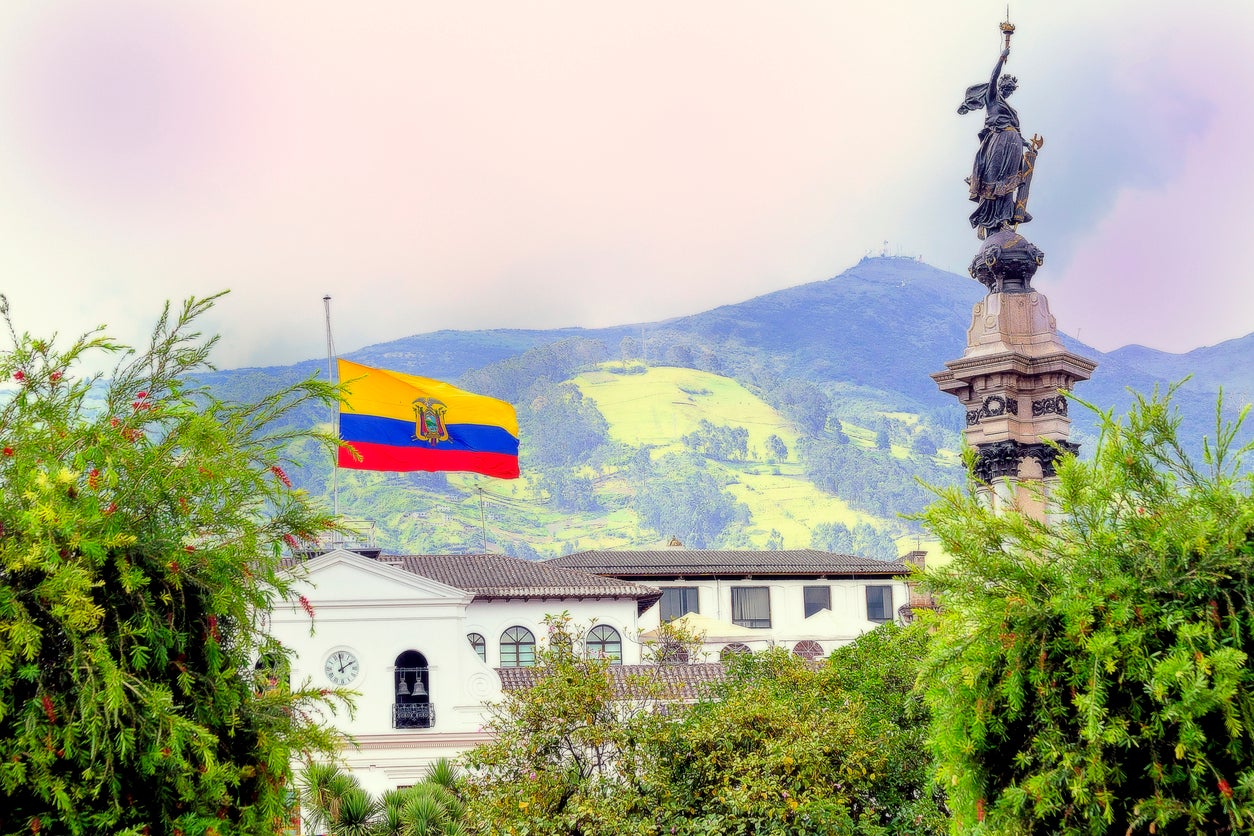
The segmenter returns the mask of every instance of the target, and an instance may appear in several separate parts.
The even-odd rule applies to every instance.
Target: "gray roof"
[[[630,598],[637,601],[638,609],[642,612],[658,600],[661,594],[656,588],[538,561],[531,561],[502,555],[486,554],[443,554],[439,555],[386,555],[379,557],[380,562],[403,570],[474,594],[476,599]]]
[[[908,575],[911,570],[905,564],[810,549],[771,551],[727,551],[666,548],[646,551],[586,551],[543,561],[548,565],[573,569],[619,578],[732,576],[749,577],[794,576],[810,577],[833,576],[861,576],[888,577]]]
[[[698,663],[694,664],[656,664],[612,665],[607,668],[615,696],[619,698],[650,698],[685,701],[697,699],[708,691],[710,687],[725,678],[725,667],[720,663]],[[539,673],[537,668],[518,667],[514,668],[496,668],[505,692],[528,688],[534,685]],[[654,682],[659,684],[655,691]]]

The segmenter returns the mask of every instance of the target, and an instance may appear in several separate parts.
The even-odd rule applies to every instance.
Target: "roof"
[[[438,555],[383,555],[378,562],[472,593],[476,599],[629,598],[637,601],[638,610],[642,612],[660,599],[661,591],[655,588],[547,563],[493,554],[442,554]]]
[[[693,664],[657,664],[611,665],[606,669],[611,677],[615,696],[619,698],[650,697],[667,700],[689,701],[700,698],[711,686],[725,679],[725,667],[720,663],[697,663]],[[540,672],[537,667],[496,668],[501,680],[503,691],[509,692],[528,688],[535,684]],[[654,694],[649,686],[653,682],[661,682],[660,692]]]
[[[810,549],[770,551],[726,551],[668,548],[648,551],[586,551],[543,561],[549,565],[620,578],[728,576],[756,577],[785,576],[861,576],[888,577],[908,575],[910,568],[900,561],[885,561]]]

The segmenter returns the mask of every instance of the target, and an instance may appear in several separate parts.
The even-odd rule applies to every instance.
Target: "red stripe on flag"
[[[518,456],[498,453],[444,450],[410,447],[406,448],[353,441],[352,446],[362,457],[358,461],[347,448],[341,447],[338,454],[339,467],[350,469],[399,472],[422,471],[434,472],[451,471],[472,472],[503,479],[519,478]]]

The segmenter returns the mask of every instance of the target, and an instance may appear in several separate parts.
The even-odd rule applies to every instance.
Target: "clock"
[[[345,686],[354,681],[360,672],[360,662],[352,652],[345,650],[339,650],[332,653],[327,659],[324,669],[326,677],[333,683],[340,686]]]

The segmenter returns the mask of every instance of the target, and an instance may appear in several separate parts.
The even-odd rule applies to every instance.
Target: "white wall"
[[[428,764],[440,757],[454,757],[486,739],[482,729],[487,717],[486,705],[502,697],[498,674],[500,635],[512,625],[530,628],[541,646],[546,638],[545,615],[568,611],[580,626],[595,622],[613,625],[623,639],[624,662],[639,662],[635,600],[624,599],[472,600],[473,595],[356,554],[335,552],[311,560],[304,566],[305,578],[295,583],[294,594],[306,596],[315,613],[310,634],[311,620],[300,605],[276,608],[271,617],[271,633],[295,653],[291,674],[295,685],[307,680],[315,687],[332,687],[325,674],[326,659],[337,650],[350,650],[360,661],[361,672],[348,687],[357,692],[355,717],[339,714],[329,721],[358,741],[359,748],[344,752],[345,761],[367,790],[375,792],[420,781]],[[436,709],[432,728],[392,728],[396,658],[409,649],[425,655],[430,675],[430,702]],[[487,640],[487,663],[481,662],[465,637],[471,632],[480,632]]]
[[[867,620],[866,586],[891,586],[893,598],[891,616],[897,621],[896,609],[908,601],[905,580],[795,579],[722,580],[696,579],[678,581],[649,579],[647,583],[658,588],[677,587],[697,587],[701,614],[719,621],[732,623],[731,588],[736,587],[768,587],[770,596],[771,628],[754,630],[754,639],[738,639],[756,650],[764,643],[792,647],[798,640],[817,640],[826,653],[853,640],[880,623]],[[831,612],[805,619],[803,589],[808,586],[828,586],[831,591]],[[641,630],[650,630],[659,626],[660,606],[654,606],[640,617]],[[712,651],[720,648],[726,641],[708,641]]]

